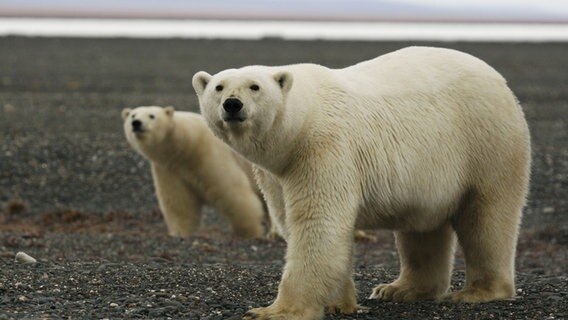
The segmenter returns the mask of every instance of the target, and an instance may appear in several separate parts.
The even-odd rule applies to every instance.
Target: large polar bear
[[[400,277],[394,282],[377,286],[371,294],[372,298],[399,301],[445,298],[454,301],[477,302],[514,297],[514,262],[517,234],[529,178],[530,156],[529,132],[522,110],[502,76],[479,59],[454,50],[423,47],[410,47],[342,69],[330,69],[316,64],[301,64],[277,67],[253,66],[226,70],[212,76],[202,71],[193,76],[193,85],[199,98],[202,114],[215,134],[258,167],[257,178],[268,202],[270,213],[287,240],[286,264],[276,300],[269,307],[250,310],[245,317],[264,319],[319,319],[326,306],[349,314],[357,308],[352,272],[352,238],[354,228],[385,228],[394,230],[401,263]],[[456,236],[463,249],[466,261],[466,282],[463,290],[448,294]]]
[[[184,237],[191,235],[200,225],[202,207],[206,204],[211,205],[228,218],[236,234],[247,238],[261,236],[263,232],[262,223],[264,209],[261,199],[255,190],[250,163],[235,153],[211,133],[201,115],[188,112],[175,111],[173,107],[150,106],[123,110],[124,129],[127,139],[133,148],[150,161],[154,183],[160,206],[170,235]]]

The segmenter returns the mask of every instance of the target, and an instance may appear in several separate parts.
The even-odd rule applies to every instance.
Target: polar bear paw
[[[359,308],[360,307],[356,304],[346,304],[342,303],[340,304],[336,304],[332,305],[327,308],[327,312],[330,314],[340,313],[343,314],[352,314],[356,312]]]
[[[255,308],[248,311],[243,315],[243,320],[318,320],[323,318],[323,313],[319,311],[313,310],[308,310],[308,309],[295,312],[280,308],[276,308],[272,306],[262,308]]]
[[[363,307],[359,305],[355,304],[356,305],[332,305],[327,308],[327,312],[330,314],[338,314],[336,313],[344,314],[365,313],[369,311],[369,307]]]
[[[390,301],[397,302],[404,302],[426,300],[434,300],[437,299],[436,290],[431,290],[419,289],[409,285],[402,285],[394,282],[390,284],[382,284],[374,288],[372,293],[368,299],[374,299]]]
[[[269,308],[256,308],[248,311],[244,314],[243,319],[244,320],[283,320],[294,319],[294,318],[288,315],[284,314],[279,314],[271,312],[270,312]]]
[[[486,302],[495,300],[514,299],[514,294],[503,291],[499,292],[473,288],[450,293],[446,295],[441,300],[451,302],[475,303]]]

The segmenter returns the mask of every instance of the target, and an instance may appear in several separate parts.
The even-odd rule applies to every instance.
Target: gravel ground
[[[175,105],[179,110],[198,110],[190,78],[196,71],[205,70],[212,73],[230,67],[252,64],[282,64],[298,62],[315,62],[334,67],[342,67],[409,45],[402,42],[290,42],[271,39],[260,41],[197,40],[53,39],[8,37],[0,40],[0,319],[25,318],[145,318],[236,319],[250,307],[265,305],[275,298],[286,246],[280,241],[233,239],[227,232],[227,225],[211,210],[207,210],[204,228],[191,239],[173,239],[166,236],[154,196],[148,164],[128,147],[122,133],[120,109],[141,105]],[[422,318],[439,319],[568,319],[568,162],[568,75],[565,70],[568,60],[568,44],[418,43],[460,49],[486,60],[506,77],[525,109],[533,139],[533,172],[530,197],[525,213],[518,249],[518,298],[514,300],[475,305],[457,305],[433,303],[390,303],[365,300],[372,286],[396,278],[398,264],[392,237],[389,232],[373,232],[378,241],[357,243],[355,276],[360,302],[371,310],[354,316],[329,316],[330,319]],[[17,251],[24,251],[39,260],[36,265],[24,265],[12,262]],[[463,285],[463,260],[458,252],[454,280],[455,289]]]

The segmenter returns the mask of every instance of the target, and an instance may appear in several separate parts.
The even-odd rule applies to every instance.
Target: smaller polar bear
[[[481,60],[455,50],[421,47],[410,47],[342,69],[330,69],[316,64],[300,64],[276,67],[254,66],[226,70],[214,75],[199,71],[191,81],[198,96],[202,113],[214,133],[255,165],[256,177],[265,196],[271,218],[287,241],[286,264],[276,300],[271,306],[250,310],[246,317],[257,319],[320,319],[325,307],[351,313],[358,309],[352,277],[352,238],[354,228],[380,228],[394,230],[401,263],[400,277],[394,282],[377,286],[371,294],[371,298],[400,301],[447,298],[452,301],[478,302],[509,298],[515,295],[514,260],[518,228],[528,186],[530,162],[530,137],[522,110],[502,76]],[[461,245],[466,259],[466,281],[463,290],[448,294],[456,238]]]
[[[187,237],[199,228],[202,208],[205,204],[210,205],[227,217],[235,233],[245,238],[258,237],[263,233],[262,221],[264,214],[263,204],[255,188],[250,163],[235,153],[211,133],[201,115],[188,112],[175,111],[173,107],[165,107],[149,106],[123,110],[124,130],[128,141],[135,150],[150,161],[153,179],[160,206],[170,235],[182,237]]]

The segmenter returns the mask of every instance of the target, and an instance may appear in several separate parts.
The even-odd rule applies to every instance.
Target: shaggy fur
[[[202,113],[213,132],[243,156],[256,164],[257,178],[266,198],[272,218],[287,241],[286,263],[277,298],[271,306],[249,310],[248,317],[263,319],[317,319],[323,317],[324,306],[350,314],[357,309],[354,286],[351,277],[352,236],[355,228],[384,228],[394,230],[401,263],[400,277],[394,283],[378,285],[371,294],[372,298],[399,301],[445,298],[452,301],[478,302],[509,298],[515,295],[514,276],[514,260],[518,229],[528,187],[530,162],[530,142],[528,129],[522,110],[502,76],[481,60],[455,50],[421,47],[410,47],[342,69],[330,69],[319,65],[303,64],[275,67],[255,66],[226,70],[212,76],[202,71],[193,76],[193,85],[199,98]],[[456,237],[463,249],[466,261],[466,283],[463,291],[448,293]],[[239,99],[244,104],[241,111],[242,122],[226,121],[223,105],[227,98]]]

